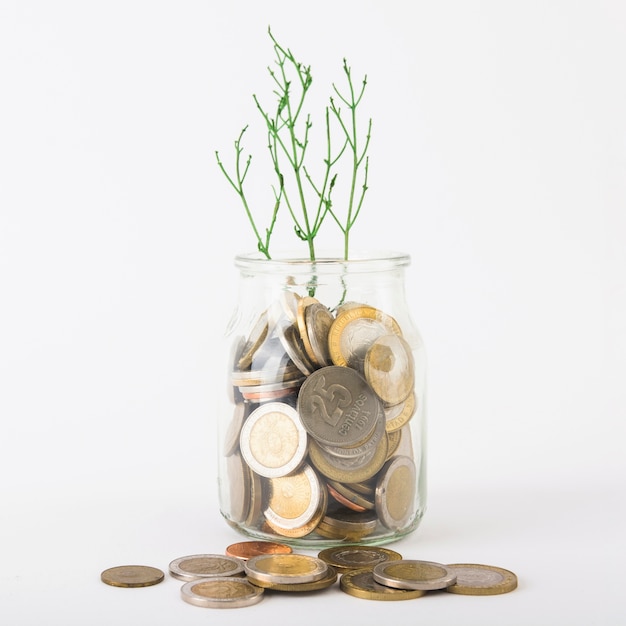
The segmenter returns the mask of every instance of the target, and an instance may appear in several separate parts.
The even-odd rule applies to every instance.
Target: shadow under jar
[[[237,302],[225,336],[226,392],[221,389],[218,418],[220,511],[229,524],[244,535],[305,548],[316,548],[347,544],[381,545],[399,539],[417,528],[426,507],[426,356],[422,339],[412,319],[405,297],[405,269],[411,261],[406,253],[359,254],[348,260],[326,257],[313,261],[287,256],[268,260],[258,254],[235,256],[235,265],[239,272]]]

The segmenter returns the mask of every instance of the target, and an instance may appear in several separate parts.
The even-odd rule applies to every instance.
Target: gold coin
[[[446,588],[446,591],[457,594],[468,595],[496,595],[510,592],[517,588],[517,576],[511,571],[498,567],[488,565],[472,564],[455,564],[446,566],[455,571],[456,577],[456,583]]]
[[[243,577],[218,577],[213,579],[188,582],[181,587],[181,596],[184,601],[196,606],[212,608],[240,608],[255,604],[262,599],[264,590],[257,586],[253,585]]]
[[[174,560],[169,564],[169,572],[171,576],[179,580],[190,581],[208,578],[235,576],[243,573],[244,570],[242,560],[232,557],[216,554],[201,554],[196,555],[181,557]]]
[[[364,569],[371,569],[377,564],[389,561],[401,560],[402,556],[397,552],[383,547],[355,545],[353,546],[346,546],[332,547],[321,551],[317,556],[328,564],[343,572]]]
[[[101,572],[101,579],[104,583],[112,586],[130,588],[145,587],[154,585],[160,583],[164,578],[164,573],[160,569],[148,566],[138,565],[115,566]]]
[[[327,572],[324,577],[316,581],[299,583],[280,583],[264,581],[255,579],[248,574],[248,580],[254,584],[264,588],[276,591],[289,592],[307,592],[325,589],[331,586],[337,581],[338,577],[337,570],[331,566],[327,566]]]
[[[394,432],[399,430],[408,423],[415,413],[417,404],[417,398],[414,392],[408,395],[405,399],[396,405],[386,406],[384,409],[386,428],[388,433]]]
[[[250,334],[244,344],[239,349],[237,364],[238,370],[244,370],[249,368],[256,352],[264,342],[268,334],[268,327],[267,314],[265,311],[259,318],[255,324]]]
[[[372,573],[375,581],[386,586],[401,589],[419,590],[423,591],[443,589],[455,583],[456,575],[452,568],[435,562],[416,560],[399,560],[390,562],[384,562],[374,566]]]
[[[227,547],[225,552],[227,556],[235,557],[245,560],[255,556],[270,554],[289,554],[294,551],[289,545],[270,541],[253,540],[249,541],[245,541],[232,544]]]
[[[333,322],[334,322],[334,317],[327,307],[320,303],[315,303],[305,309],[306,336],[312,355],[312,361],[320,367],[331,365],[332,361],[328,345],[328,335]],[[305,339],[305,347],[308,346]]]
[[[337,493],[354,505],[358,506],[353,510],[371,510],[375,508],[374,497],[374,490],[371,490],[370,494],[370,498],[366,497],[361,493],[359,491],[352,488],[351,484],[342,483],[335,481],[328,481],[328,487],[333,489]],[[345,505],[349,508],[353,508],[351,506]]]
[[[407,526],[415,512],[414,508],[416,480],[416,470],[414,462],[407,456],[396,456],[385,463],[377,483],[375,499],[377,513],[381,522],[390,530],[400,530]]]
[[[402,434],[403,430],[399,429],[388,432],[388,444],[387,459],[389,460],[397,452],[402,438]]]
[[[364,599],[384,601],[393,601],[413,599],[423,596],[425,592],[420,590],[416,590],[396,589],[380,584],[373,579],[372,569],[349,571],[342,575],[340,581],[340,589],[346,593],[353,596]]]
[[[413,390],[415,381],[414,360],[411,348],[407,341],[399,335],[391,334],[382,336],[375,340],[366,352],[364,363],[364,374],[371,387],[386,405],[396,405],[405,400]]]
[[[322,579],[327,575],[328,567],[326,563],[317,557],[303,554],[281,554],[261,555],[248,559],[244,564],[246,573],[251,579],[276,584],[310,583]]]
[[[390,334],[402,335],[401,329],[394,318],[371,306],[363,305],[342,310],[334,320],[328,334],[328,340],[329,350],[332,361],[335,365],[351,367],[363,373],[366,352],[374,341],[380,336]]]

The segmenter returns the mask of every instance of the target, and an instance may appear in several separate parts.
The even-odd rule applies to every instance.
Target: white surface
[[[0,619],[3,624],[173,624],[297,621],[303,626],[349,614],[351,623],[498,624],[620,624],[626,613],[620,593],[624,558],[626,320],[626,80],[626,8],[622,2],[319,2],[297,8],[293,2],[1,2],[0,7],[0,417]],[[270,24],[277,37],[311,66],[322,99],[330,82],[339,80],[344,55],[357,75],[368,72],[367,107],[374,121],[370,190],[354,239],[362,247],[400,248],[414,258],[406,283],[411,307],[429,353],[429,509],[418,531],[393,547],[411,559],[495,564],[517,572],[519,589],[502,597],[478,598],[438,594],[408,602],[374,603],[346,596],[336,589],[311,596],[272,595],[253,608],[215,613],[180,601],[177,580],[140,590],[114,589],[99,582],[100,571],[117,564],[143,563],[163,568],[183,554],[220,551],[239,538],[220,520],[215,493],[214,382],[222,370],[215,351],[234,298],[233,254],[254,247],[241,208],[215,166],[214,149],[226,156],[242,125],[259,123],[250,95],[270,93],[265,67],[272,59],[265,28]]]

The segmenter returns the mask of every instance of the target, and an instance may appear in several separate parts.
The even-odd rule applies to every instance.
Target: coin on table
[[[260,406],[252,412],[245,422],[241,430],[240,441],[240,448],[243,457],[251,469],[262,476],[270,478],[286,475],[296,470],[301,464],[306,454],[307,448],[307,434],[295,409],[287,404],[280,402],[271,402]]]
[[[517,576],[511,571],[498,567],[488,565],[474,564],[454,564],[446,566],[456,573],[457,578],[456,583],[446,588],[446,591],[457,594],[468,595],[495,595],[507,593],[517,588]]]
[[[213,579],[188,582],[181,587],[181,598],[190,604],[197,606],[211,608],[241,608],[255,604],[262,599],[264,590],[257,586],[253,585],[243,577],[218,577]]]
[[[312,373],[303,383],[299,393],[297,407],[302,423],[311,436],[322,444],[347,447],[358,445],[367,439],[373,431],[382,409],[381,402],[363,377],[350,367],[327,366]]]
[[[373,578],[373,572],[370,568],[363,570],[357,570],[343,573],[340,582],[340,589],[346,593],[353,596],[364,599],[384,601],[393,601],[413,599],[418,598],[424,595],[426,591],[418,590],[399,589],[380,584]]]
[[[328,564],[343,572],[361,569],[373,569],[374,566],[384,562],[402,560],[401,554],[395,551],[381,547],[371,546],[354,545],[352,546],[341,546],[328,548],[321,551],[317,556]]]
[[[372,343],[365,354],[364,365],[364,374],[371,387],[386,405],[395,405],[405,400],[413,390],[415,381],[415,372],[414,359],[411,347],[403,337],[395,334],[390,334],[379,337]]]
[[[386,462],[380,472],[376,488],[375,498],[376,510],[380,520],[389,530],[398,530],[404,528],[409,522],[414,512],[414,505],[416,478],[416,470],[415,463],[407,456],[395,456]]]
[[[326,563],[317,557],[304,554],[293,553],[288,554],[260,555],[249,559],[244,563],[245,571],[249,578],[262,582],[278,584],[309,583],[322,579],[327,575],[328,567]]]
[[[127,565],[114,567],[104,570],[101,574],[101,581],[112,586],[130,588],[145,587],[154,585],[160,583],[164,578],[164,572],[157,568],[143,565]]]
[[[375,507],[373,489],[369,497],[356,490],[351,486],[354,483],[341,483],[337,481],[328,480],[328,484],[329,492],[332,487],[331,496],[333,492],[343,497],[341,498],[335,498],[340,502],[349,508],[354,508],[346,503],[347,500],[352,505],[356,506],[355,510],[363,511],[364,510],[373,510]]]
[[[290,592],[310,592],[325,589],[333,585],[338,580],[338,573],[336,569],[329,565],[325,576],[315,581],[298,583],[283,583],[269,582],[255,579],[248,574],[248,578],[252,583],[261,587],[275,591]]]
[[[252,540],[234,543],[228,546],[225,551],[226,555],[244,560],[247,560],[252,557],[261,555],[272,554],[290,554],[294,551],[289,545],[270,541]]]
[[[394,318],[371,306],[365,305],[346,309],[337,315],[329,330],[328,339],[329,350],[332,361],[335,365],[348,366],[362,372],[364,368],[365,356],[369,348],[380,336],[391,334],[402,335],[401,329]]]
[[[233,557],[216,554],[200,554],[177,558],[169,564],[169,571],[171,576],[180,580],[189,581],[210,578],[233,576],[242,574],[244,570],[242,561]]]
[[[445,565],[430,561],[412,560],[400,560],[381,563],[375,566],[372,571],[374,580],[380,584],[399,589],[408,589],[425,591],[443,589],[456,583],[456,574],[452,569]]]

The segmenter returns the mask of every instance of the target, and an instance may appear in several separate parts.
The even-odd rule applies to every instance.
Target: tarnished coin
[[[378,418],[382,410],[381,402],[363,377],[350,367],[329,366],[314,371],[303,383],[299,393],[297,407],[300,418],[306,430],[319,442],[327,445],[348,447],[357,445],[366,440],[374,430]]]
[[[374,580],[379,583],[394,588],[426,591],[431,590],[445,589],[456,582],[456,573],[450,568],[445,565],[436,562],[416,560],[401,560],[382,563],[375,566],[372,571]]]
[[[328,564],[336,568],[341,572],[358,570],[372,568],[382,562],[401,560],[402,558],[401,554],[392,550],[380,547],[370,546],[355,545],[353,546],[343,546],[328,548],[321,551],[317,556]]]
[[[365,356],[369,348],[380,336],[391,334],[402,335],[401,329],[393,317],[371,306],[363,305],[363,306],[345,308],[336,317],[331,326],[328,336],[329,351],[332,361],[335,365],[348,366],[357,370],[362,373],[364,369]]]
[[[446,587],[446,591],[457,594],[468,595],[495,595],[507,593],[517,588],[517,576],[511,571],[498,567],[488,565],[474,564],[454,564],[446,566],[456,573],[456,583],[450,586]]]
[[[248,578],[252,583],[261,587],[275,591],[290,592],[310,592],[325,589],[333,585],[338,580],[338,574],[336,569],[329,565],[326,574],[323,578],[311,582],[295,583],[282,583],[270,582],[256,579],[248,575]]]
[[[317,557],[293,553],[280,555],[261,555],[248,559],[244,564],[246,574],[252,579],[268,583],[279,584],[309,583],[324,578],[328,570],[327,564]]]
[[[260,406],[252,412],[245,422],[241,430],[240,441],[240,449],[245,460],[251,469],[262,476],[272,478],[286,475],[295,470],[301,465],[307,450],[307,434],[296,411],[290,406],[285,403],[277,402],[271,402]]]
[[[270,541],[251,540],[249,541],[238,542],[228,546],[225,551],[226,555],[244,560],[248,559],[255,556],[271,554],[290,554],[294,551],[289,545]]]
[[[209,578],[235,576],[243,573],[244,570],[242,561],[233,557],[216,554],[201,554],[189,556],[181,557],[174,560],[169,564],[169,572],[171,576],[177,579],[187,581],[191,581]]]
[[[104,583],[112,586],[128,588],[146,587],[160,583],[164,578],[164,572],[157,568],[143,565],[126,565],[113,567],[105,570],[101,573],[101,579]]]
[[[188,582],[181,587],[181,595],[182,599],[192,605],[210,608],[240,608],[256,604],[262,599],[264,590],[257,586],[253,585],[243,577],[218,577],[210,580],[194,581]]]
[[[395,456],[386,462],[380,473],[377,484],[375,497],[376,509],[381,523],[391,530],[398,530],[406,527],[414,514],[414,506],[416,479],[416,469],[414,461],[406,456]]]
[[[397,589],[380,584],[373,579],[373,573],[371,569],[346,572],[341,576],[340,583],[340,589],[346,593],[353,596],[364,599],[384,601],[394,601],[418,598],[424,595],[426,591],[418,590]]]
[[[403,337],[395,334],[388,334],[380,337],[373,342],[366,352],[364,363],[364,374],[371,387],[386,405],[395,405],[405,400],[413,390],[415,382],[415,372],[414,359],[411,347]]]

